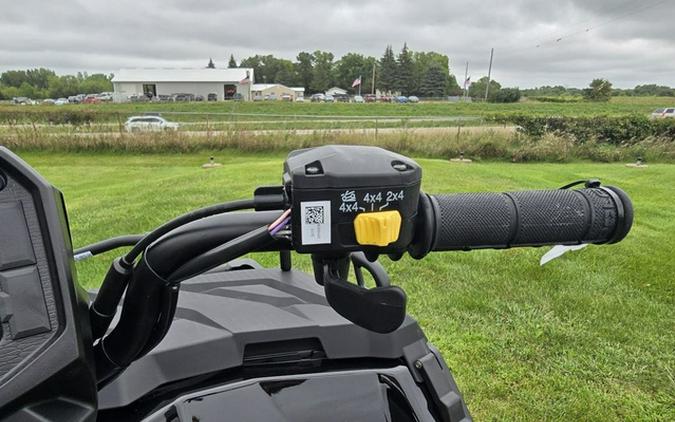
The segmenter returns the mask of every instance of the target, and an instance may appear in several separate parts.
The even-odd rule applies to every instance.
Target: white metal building
[[[251,95],[254,100],[261,100],[273,98],[281,101],[283,95],[288,95],[290,99],[294,101],[304,97],[304,88],[300,87],[290,87],[280,84],[253,84],[251,87]]]
[[[200,95],[207,99],[209,94],[215,94],[218,100],[230,99],[236,94],[240,94],[243,100],[251,100],[251,85],[254,78],[253,68],[245,68],[212,69],[206,68],[193,69],[175,68],[135,68],[133,69],[122,69],[114,74],[112,81],[114,90],[113,101],[118,102],[128,101],[130,96],[138,95],[157,96],[177,94],[187,94]]]

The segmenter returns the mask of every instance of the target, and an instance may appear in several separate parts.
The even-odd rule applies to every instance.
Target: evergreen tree
[[[231,53],[228,64],[228,68],[236,68],[238,67],[233,55]]]
[[[388,92],[393,91],[396,87],[397,64],[393,52],[392,48],[390,45],[386,47],[384,54],[379,63],[379,78],[376,78],[376,85],[378,89],[384,92]]]
[[[212,59],[210,58],[208,63],[206,67],[210,69],[215,69],[215,65]]]
[[[397,67],[398,71],[395,80],[395,88],[403,95],[411,95],[415,89],[415,65],[412,54],[405,43],[397,59]]]
[[[415,88],[412,94],[417,95],[424,95],[421,91],[422,85],[428,69],[431,64],[436,64],[442,68],[444,75],[449,75],[449,60],[447,56],[442,54],[431,51],[432,52],[414,52],[413,56],[413,60],[415,64]]]
[[[427,69],[421,84],[420,91],[421,94],[426,97],[441,97],[445,95],[448,80],[448,76],[442,68],[441,66],[436,63],[431,63]]]

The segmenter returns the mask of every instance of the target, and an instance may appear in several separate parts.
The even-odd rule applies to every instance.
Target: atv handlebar
[[[434,238],[431,245],[432,251],[467,250],[485,248],[507,248],[519,246],[539,246],[552,244],[615,243],[624,238],[632,225],[633,212],[631,201],[622,190],[614,187],[594,187],[575,190],[545,190],[502,193],[467,193],[448,195],[429,195],[434,217]]]

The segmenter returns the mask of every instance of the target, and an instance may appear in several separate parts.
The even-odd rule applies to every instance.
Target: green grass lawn
[[[177,121],[204,121],[208,113],[212,113],[208,118],[212,121],[221,120],[232,121],[231,113],[237,113],[236,120],[258,120],[262,116],[266,118],[299,118],[303,116],[331,118],[370,116],[446,117],[455,116],[487,116],[497,114],[519,113],[533,115],[573,116],[647,114],[658,108],[675,106],[675,97],[614,97],[608,103],[600,102],[549,103],[534,101],[525,101],[511,104],[479,103],[424,102],[416,104],[368,103],[364,104],[338,103],[291,103],[278,101],[256,102],[235,102],[143,103],[48,106],[24,106],[0,105],[0,121],[5,121],[3,114],[10,116],[16,113],[65,112],[76,110],[89,110],[98,113],[95,121],[122,122],[129,116],[147,112],[161,112],[164,116]],[[46,121],[46,116],[39,116],[29,120]]]
[[[626,189],[635,203],[635,225],[626,240],[614,246],[593,246],[567,255],[541,268],[538,262],[545,249],[437,253],[420,262],[407,258],[395,263],[384,259],[394,282],[408,291],[410,312],[418,319],[428,336],[443,352],[476,420],[675,420],[675,165],[657,164],[640,170],[618,164],[536,164],[480,163],[459,165],[440,160],[418,160],[424,169],[424,190],[430,192],[488,191],[554,188],[576,179],[594,177]],[[212,153],[184,155],[98,155],[29,153],[22,156],[65,193],[76,247],[113,235],[144,232],[175,215],[215,202],[250,196],[257,185],[280,183],[283,155],[247,154],[221,151],[214,154],[223,167],[206,171],[199,167]],[[77,265],[81,284],[90,287],[97,286],[113,254]],[[258,256],[268,266],[277,263],[276,255]],[[298,257],[294,262],[308,270],[308,257]]]

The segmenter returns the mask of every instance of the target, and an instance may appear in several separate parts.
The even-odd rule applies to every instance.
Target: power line
[[[625,18],[645,11],[665,3],[670,0],[659,0],[649,4],[641,4],[616,15],[611,18],[592,25],[585,26],[581,29],[560,35],[541,41],[534,45],[526,47],[516,48],[511,48],[499,49],[506,53],[514,53],[528,50],[537,49],[548,46],[555,46],[560,45],[560,42],[576,36],[586,34],[598,28],[615,22]],[[591,22],[591,20],[581,21],[581,23]],[[615,11],[621,10],[618,7]],[[573,26],[578,26],[579,24],[571,25]],[[627,3],[622,4],[626,5]]]

